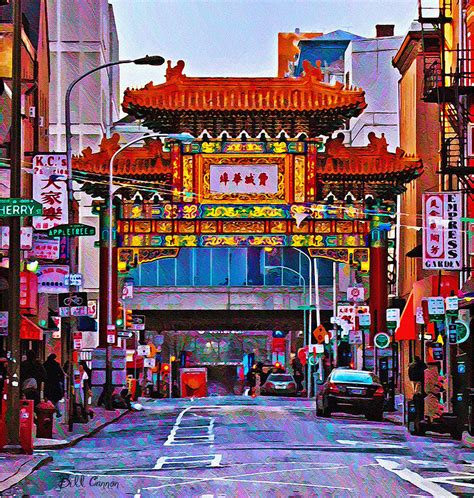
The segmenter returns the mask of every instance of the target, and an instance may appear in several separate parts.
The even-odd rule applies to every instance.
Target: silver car
[[[261,395],[275,395],[279,396],[292,395],[296,395],[297,391],[296,383],[294,378],[291,374],[281,373],[274,373],[270,374],[261,388]]]

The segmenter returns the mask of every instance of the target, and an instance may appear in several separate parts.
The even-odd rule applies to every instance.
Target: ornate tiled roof
[[[366,106],[364,92],[360,89],[348,88],[340,83],[329,85],[322,81],[323,76],[318,64],[314,68],[307,60],[304,65],[305,75],[297,78],[221,78],[187,77],[183,72],[185,63],[181,60],[172,68],[169,60],[165,83],[159,85],[147,84],[143,89],[126,89],[122,106],[124,111],[139,118],[143,118],[148,127],[162,131],[173,132],[189,131],[199,135],[205,128],[212,134],[218,134],[223,131],[240,133],[243,129],[254,128],[258,131],[265,129],[269,134],[272,127],[276,133],[284,129],[291,134],[289,128],[294,127],[296,132],[304,132],[313,136],[337,130],[345,119],[359,115]]]
[[[164,151],[162,142],[158,139],[145,139],[145,145],[141,147],[132,147],[125,149],[118,155],[114,161],[114,176],[131,178],[135,177],[143,179],[155,179],[160,177],[169,176],[171,179],[171,163],[170,152]],[[94,153],[90,147],[85,148],[81,155],[73,157],[73,169],[80,172],[104,176],[109,174],[109,163],[112,156],[120,147],[119,143],[120,135],[116,133],[109,138],[103,137],[98,152]]]

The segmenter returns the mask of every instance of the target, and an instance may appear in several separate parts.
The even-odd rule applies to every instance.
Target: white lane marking
[[[459,487],[470,488],[474,489],[474,483],[466,482],[462,479],[472,480],[474,477],[474,475],[470,473],[452,472],[456,475],[451,475],[440,477],[436,477],[428,478],[429,481],[438,483],[442,483],[451,485]]]
[[[190,413],[192,409],[201,410],[203,407],[190,406],[180,412],[163,446],[180,445],[209,444],[213,444],[215,439],[214,434],[214,426],[215,418],[199,416],[199,424],[202,422],[208,421],[207,425],[192,426],[186,425],[180,426],[184,416],[188,413],[191,415],[195,415],[194,413]],[[189,431],[199,430],[205,434],[189,434]],[[214,409],[218,406],[207,406],[206,409]],[[178,430],[182,433],[178,435]]]
[[[371,441],[364,441],[342,440],[337,440],[335,441],[343,445],[366,447],[385,448],[391,449],[398,448],[406,448],[406,445],[391,442],[377,441],[379,442]]]
[[[456,495],[451,493],[442,487],[414,472],[405,468],[400,468],[399,462],[381,458],[376,458],[376,461],[385,469],[397,475],[404,480],[429,493],[436,498],[455,498]]]
[[[160,457],[157,461],[155,465],[154,470],[161,470],[165,466],[173,466],[183,468],[189,468],[186,466],[190,466],[194,467],[198,464],[207,464],[206,467],[219,467],[222,459],[222,454],[218,454],[214,455],[204,455],[196,456],[198,455],[188,456],[168,456]]]
[[[291,472],[306,471],[311,471],[315,469],[312,466],[308,467],[289,469],[282,469],[270,471],[258,472],[226,476],[218,477],[207,477],[194,479],[186,481],[170,483],[155,487],[145,488],[143,489],[160,489],[203,482],[217,481],[226,482],[249,482],[273,484],[280,484],[304,487],[327,488],[337,490],[351,490],[354,488],[341,487],[330,485],[307,484],[281,481],[264,481],[239,479],[241,478],[265,475],[277,473],[279,474]]]

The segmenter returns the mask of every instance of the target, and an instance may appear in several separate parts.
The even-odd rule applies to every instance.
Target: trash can
[[[49,401],[42,401],[36,406],[37,422],[37,426],[36,437],[41,438],[52,439],[53,425],[53,419],[55,411],[56,411],[54,405]]]

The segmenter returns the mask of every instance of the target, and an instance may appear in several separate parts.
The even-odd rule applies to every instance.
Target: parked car
[[[261,387],[261,395],[277,395],[281,396],[286,395],[296,395],[297,391],[296,383],[294,378],[291,374],[281,373],[271,373],[267,378],[265,383]]]
[[[359,370],[336,368],[331,372],[326,381],[318,390],[316,398],[316,415],[328,417],[334,412],[340,412],[356,414],[363,414],[370,420],[379,421],[383,419],[383,410],[385,393],[382,385],[378,377],[371,372]]]

